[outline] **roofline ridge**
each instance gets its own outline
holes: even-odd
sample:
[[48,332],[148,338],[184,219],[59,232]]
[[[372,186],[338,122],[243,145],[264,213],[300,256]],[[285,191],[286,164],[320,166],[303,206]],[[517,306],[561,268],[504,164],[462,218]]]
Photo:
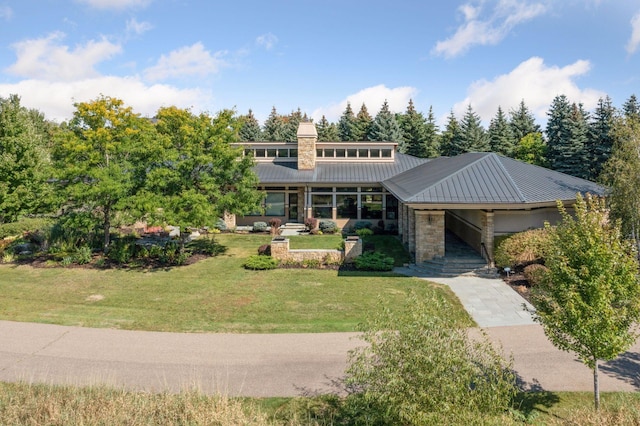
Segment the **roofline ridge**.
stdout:
[[[516,183],[511,175],[506,169],[502,161],[503,158],[509,158],[500,155],[496,153],[490,153],[492,154],[497,158],[499,166],[503,171],[507,177],[508,179],[512,184],[518,194],[522,203],[527,201],[519,186]],[[517,161],[519,160],[515,160],[513,161]]]

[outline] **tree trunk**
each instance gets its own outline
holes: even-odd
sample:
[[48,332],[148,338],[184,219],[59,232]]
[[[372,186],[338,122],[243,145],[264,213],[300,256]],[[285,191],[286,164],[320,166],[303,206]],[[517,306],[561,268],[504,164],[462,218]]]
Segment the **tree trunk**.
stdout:
[[599,360],[595,359],[593,372],[594,376],[594,398],[595,410],[599,412],[600,402],[599,388],[598,367],[598,361]]
[[110,239],[110,206],[105,206],[104,209],[104,219],[103,226],[104,236],[104,240],[103,253],[107,253],[109,245]]

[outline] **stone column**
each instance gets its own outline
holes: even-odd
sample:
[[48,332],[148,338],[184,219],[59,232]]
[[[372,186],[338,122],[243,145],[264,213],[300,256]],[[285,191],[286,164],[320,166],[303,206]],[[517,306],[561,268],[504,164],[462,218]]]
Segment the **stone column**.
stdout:
[[345,263],[352,263],[356,257],[361,255],[363,250],[362,241],[359,237],[355,236],[351,236],[346,239],[344,243],[345,247],[344,252],[344,259]]
[[316,153],[317,131],[314,124],[311,122],[300,122],[297,132],[298,152],[298,170],[313,170],[315,167],[316,157]]
[[484,244],[488,254],[491,260],[491,267],[494,266],[493,262],[494,232],[494,211],[482,211],[481,220],[481,240]]
[[408,249],[411,254],[415,256],[416,250],[416,243],[415,239],[416,235],[415,228],[415,209],[408,207],[407,210],[407,239]]
[[297,192],[298,194],[298,209],[297,222],[300,223],[304,223],[304,220],[306,216],[307,203],[305,189],[303,188],[299,188]]
[[415,262],[418,263],[433,259],[435,257],[443,257],[445,254],[445,211],[415,211],[415,239],[416,241]]
[[280,237],[277,237],[271,240],[271,257],[278,260],[283,260],[287,259],[289,251],[289,239],[284,238]]
[[236,227],[236,215],[225,211],[223,214],[223,220],[228,229],[235,229]]
[[397,226],[398,234],[400,238],[402,242],[404,238],[403,230],[404,226],[404,204],[400,203],[399,203],[398,207]]

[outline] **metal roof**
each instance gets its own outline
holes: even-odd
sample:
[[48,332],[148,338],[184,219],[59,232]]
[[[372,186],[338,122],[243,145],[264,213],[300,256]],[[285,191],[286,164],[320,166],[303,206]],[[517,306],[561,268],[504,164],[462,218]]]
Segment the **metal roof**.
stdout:
[[361,183],[380,183],[392,177],[412,169],[430,161],[396,152],[394,161],[383,162],[363,161],[316,162],[315,169],[311,170],[297,170],[297,162],[258,162],[254,168],[262,184],[302,184],[313,183],[338,184]]
[[473,204],[507,204],[550,203],[560,200],[573,200],[578,192],[583,194],[588,192],[604,196],[605,188],[592,182],[555,171],[522,162],[493,153],[468,153],[453,157],[441,157],[394,176],[382,182],[383,186],[404,203]]

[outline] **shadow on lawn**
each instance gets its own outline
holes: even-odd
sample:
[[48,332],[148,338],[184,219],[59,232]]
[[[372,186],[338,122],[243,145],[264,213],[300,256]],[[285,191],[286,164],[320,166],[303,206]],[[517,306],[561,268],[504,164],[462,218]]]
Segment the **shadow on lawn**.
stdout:
[[529,419],[538,412],[544,413],[548,413],[547,409],[560,402],[560,398],[557,394],[545,390],[535,378],[532,383],[526,381],[516,373],[516,384],[519,390],[514,399],[512,404],[513,410],[521,413],[525,419]]

